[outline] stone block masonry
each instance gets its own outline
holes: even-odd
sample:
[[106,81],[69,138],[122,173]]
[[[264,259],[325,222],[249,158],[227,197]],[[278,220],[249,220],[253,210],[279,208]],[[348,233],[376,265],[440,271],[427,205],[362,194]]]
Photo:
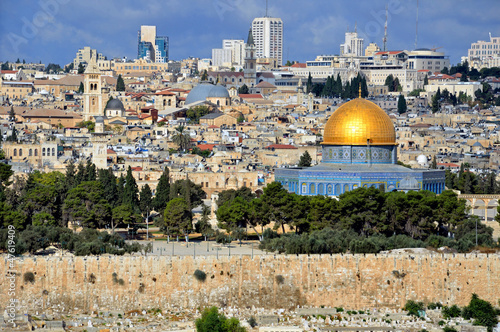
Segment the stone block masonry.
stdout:
[[[476,293],[482,298],[497,306],[500,295],[500,255],[466,254],[406,255],[369,255],[255,256],[252,260],[249,256],[233,257],[180,257],[158,256],[50,257],[25,257],[16,261],[16,295],[24,312],[42,312],[52,309],[62,312],[148,309],[176,306],[180,308],[197,308],[211,305],[220,306],[279,308],[291,309],[300,306],[321,307],[341,307],[348,309],[401,308],[409,299],[427,302],[438,302],[463,306],[468,304],[472,293]],[[0,305],[2,312],[10,299],[6,291],[10,282],[3,273],[0,277]],[[198,269],[206,273],[205,282],[197,280],[192,273]],[[23,281],[24,272],[32,272],[35,276],[34,283]],[[0,262],[0,271],[7,271],[7,255]]]

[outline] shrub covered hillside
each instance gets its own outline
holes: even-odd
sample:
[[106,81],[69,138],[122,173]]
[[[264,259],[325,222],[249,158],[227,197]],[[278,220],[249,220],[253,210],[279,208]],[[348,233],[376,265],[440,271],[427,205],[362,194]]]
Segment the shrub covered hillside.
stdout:
[[[258,198],[246,194],[242,188],[231,195],[226,192],[221,195],[218,204],[217,216],[220,227],[234,233],[238,229],[253,229],[261,240],[261,248],[274,251],[297,254],[304,253],[337,253],[349,251],[359,253],[375,253],[379,251],[405,247],[434,247],[449,246],[463,253],[470,250],[476,245],[475,218],[468,216],[465,201],[459,199],[453,191],[445,191],[440,196],[428,191],[410,192],[394,192],[386,193],[374,188],[361,188],[342,194],[338,200],[324,196],[301,196],[288,192],[278,183],[272,183],[265,188],[262,196]],[[497,246],[492,237],[493,229],[478,223],[478,245],[493,247]],[[279,235],[271,230],[262,233],[262,228],[268,225],[274,225],[275,230],[280,229],[283,234],[286,228],[293,229],[292,233]]]

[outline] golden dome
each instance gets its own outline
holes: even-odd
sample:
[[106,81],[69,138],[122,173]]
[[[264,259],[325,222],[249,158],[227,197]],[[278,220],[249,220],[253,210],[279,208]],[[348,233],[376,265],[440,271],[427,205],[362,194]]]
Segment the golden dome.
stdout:
[[396,138],[394,126],[389,116],[378,106],[372,102],[362,98],[358,98],[344,104],[335,111],[329,119],[324,130],[324,140],[322,144],[329,145],[367,145],[367,140],[370,140],[370,145],[396,145]]

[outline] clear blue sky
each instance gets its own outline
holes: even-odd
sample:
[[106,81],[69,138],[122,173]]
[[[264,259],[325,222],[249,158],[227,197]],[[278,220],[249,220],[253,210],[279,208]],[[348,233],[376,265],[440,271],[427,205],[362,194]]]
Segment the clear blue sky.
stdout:
[[[125,56],[135,59],[137,52],[137,31],[141,25],[157,25],[157,35],[170,36],[170,59],[178,60],[191,56],[203,58],[211,56],[211,48],[221,48],[222,39],[229,38],[246,39],[252,18],[265,15],[265,0],[70,0],[0,0],[0,61],[14,61],[18,58],[36,62],[66,64],[72,61],[78,49],[88,45],[97,49],[109,58]],[[284,59],[302,61],[314,59],[317,54],[338,54],[347,26],[352,30],[357,21],[358,32],[365,35],[365,45],[372,41],[382,46],[385,5],[389,3],[388,48],[392,50],[413,49],[415,41],[416,0],[269,0],[269,15],[282,18],[284,22]],[[500,36],[500,0],[420,0],[418,47],[439,47],[450,57],[452,64],[457,63],[474,41],[488,39],[489,31],[495,36]]]

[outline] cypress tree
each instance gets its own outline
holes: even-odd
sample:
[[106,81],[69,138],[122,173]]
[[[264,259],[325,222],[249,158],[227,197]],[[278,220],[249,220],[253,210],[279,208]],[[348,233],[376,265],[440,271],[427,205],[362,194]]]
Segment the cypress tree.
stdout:
[[398,102],[398,113],[401,114],[405,113],[407,110],[407,106],[406,101],[403,95],[399,95]]
[[166,166],[165,169],[159,179],[158,184],[156,188],[156,193],[152,203],[154,210],[160,213],[163,213],[170,198],[170,189],[171,191],[170,185],[169,170]]
[[138,195],[139,193],[138,186],[134,177],[133,176],[132,171],[130,166],[129,165],[125,179],[125,184],[123,194],[123,204],[130,205],[132,208],[137,209],[139,208],[139,204]]
[[144,215],[148,215],[151,209],[152,205],[152,192],[148,184],[147,184],[142,187],[142,188],[140,192],[140,207],[141,211]]
[[117,91],[125,91],[125,86],[124,81],[121,75],[122,74],[120,74],[117,79],[116,90]]

